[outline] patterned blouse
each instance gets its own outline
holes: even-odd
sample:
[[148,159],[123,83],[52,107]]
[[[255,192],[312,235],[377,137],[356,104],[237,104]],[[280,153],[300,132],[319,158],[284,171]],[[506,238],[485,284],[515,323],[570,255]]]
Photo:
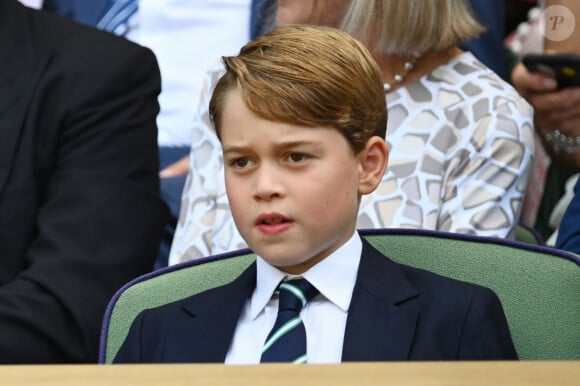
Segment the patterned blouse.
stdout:
[[[375,193],[362,197],[357,224],[359,228],[393,227],[430,229],[476,235],[513,238],[534,156],[533,110],[517,92],[468,52],[464,52],[414,82],[387,95],[388,119],[386,140],[390,150],[387,170]],[[218,65],[209,72],[195,123],[189,173],[182,198],[182,207],[170,254],[170,264],[233,250],[246,246],[235,226],[230,211],[225,189],[221,147],[209,120],[208,105],[212,90],[223,71],[223,65]]]

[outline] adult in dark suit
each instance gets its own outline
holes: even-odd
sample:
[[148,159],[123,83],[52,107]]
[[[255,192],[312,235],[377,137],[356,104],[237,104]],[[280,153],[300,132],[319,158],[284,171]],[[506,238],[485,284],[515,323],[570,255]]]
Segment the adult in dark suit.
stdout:
[[[396,263],[385,257],[364,240],[363,252],[348,314],[341,361],[462,360],[515,359],[516,355],[499,300],[492,291]],[[231,283],[172,304],[143,312],[134,322],[127,339],[115,359],[116,363],[205,362],[224,362],[243,306],[252,293],[256,283],[256,265],[252,264],[238,279]]]
[[168,211],[159,197],[158,163],[155,118],[158,111],[157,96],[160,90],[160,77],[155,58],[150,51],[118,37],[76,24],[61,17],[27,8],[13,0],[1,0],[0,6],[0,223],[0,363],[96,362],[101,319],[109,298],[126,281],[151,269]]
[[[230,284],[139,314],[115,360],[119,362],[196,362],[257,363],[270,360],[317,363],[336,363],[342,361],[515,359],[516,355],[500,302],[491,290],[394,263],[362,240],[355,230],[361,197],[374,191],[383,177],[389,153],[384,138],[387,115],[381,71],[368,50],[350,35],[335,28],[303,25],[280,26],[243,47],[238,56],[223,58],[226,71],[215,87],[208,108],[223,149],[224,171],[228,197],[234,221],[245,241],[258,256],[256,263]],[[292,308],[286,294],[299,299],[300,307]],[[275,315],[292,314],[280,324]],[[297,345],[276,345],[287,338]],[[273,337],[265,344],[268,331],[274,330]],[[301,278],[300,285],[291,283],[297,275]]]
[[[224,23],[230,23],[232,16],[227,9],[227,4],[217,5],[208,4],[196,5],[193,0],[190,5],[171,4],[169,1],[145,11],[145,22],[137,25],[137,42],[143,39],[145,45],[155,43],[146,37],[156,35],[167,36],[164,41],[171,43],[173,37],[189,36],[194,41],[187,50],[175,45],[174,50],[167,49],[167,45],[154,44],[150,47],[155,51],[161,64],[164,89],[161,98],[162,111],[169,116],[193,116],[193,106],[178,101],[192,98],[198,99],[202,79],[206,69],[189,65],[184,69],[183,64],[188,60],[199,62],[200,56],[206,60],[216,61],[221,55],[229,53],[239,39],[240,45],[262,34],[270,28],[273,22],[275,1],[271,0],[248,0],[249,12],[249,36],[245,37],[241,32],[246,27],[243,20],[236,25],[231,25],[231,31],[215,37],[214,51],[205,52],[203,48],[207,49],[200,39],[196,44],[195,39],[200,32],[211,33],[220,14]],[[171,216],[166,228],[154,269],[167,266],[170,248],[180,212],[181,198],[187,172],[191,138],[187,138],[187,144],[182,143],[182,135],[176,136],[176,132],[183,132],[190,136],[190,120],[163,118],[163,114],[159,122],[160,138],[170,138],[173,143],[160,143],[159,150],[161,178],[161,194],[170,209]],[[99,23],[115,2],[114,0],[44,0],[43,9],[61,14],[66,17],[85,24],[115,31],[112,27],[115,23]],[[205,7],[211,13],[206,22],[199,23],[203,16],[199,16],[197,12]],[[243,8],[238,0],[228,5],[242,15]],[[191,29],[191,24],[201,23],[199,29]],[[236,39],[232,40],[232,32],[239,29],[240,33],[236,33]],[[156,19],[150,20],[152,14],[159,15]],[[124,34],[128,28],[119,28]],[[181,11],[186,12],[187,16],[179,15]],[[234,53],[240,48],[236,45]],[[166,24],[175,24],[174,28]],[[175,31],[181,31],[176,36]],[[173,50],[179,54],[172,54]],[[176,8],[177,12],[170,10]]]

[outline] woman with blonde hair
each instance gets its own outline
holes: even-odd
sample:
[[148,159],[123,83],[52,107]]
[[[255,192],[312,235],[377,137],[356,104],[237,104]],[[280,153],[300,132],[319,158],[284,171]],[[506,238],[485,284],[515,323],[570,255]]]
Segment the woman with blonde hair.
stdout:
[[[318,24],[340,28],[362,41],[370,50],[382,71],[388,115],[386,140],[390,148],[388,168],[378,189],[361,202],[357,226],[361,228],[419,228],[513,239],[534,153],[532,109],[514,89],[470,53],[461,51],[457,45],[481,33],[482,28],[473,17],[465,0],[308,0],[279,0],[276,20],[277,24]],[[210,123],[207,108],[208,97],[224,69],[220,66],[210,73],[195,124],[189,174],[183,197],[181,215],[169,258],[172,263],[233,250],[245,246],[235,227],[230,213],[223,180],[223,164],[219,142]]]

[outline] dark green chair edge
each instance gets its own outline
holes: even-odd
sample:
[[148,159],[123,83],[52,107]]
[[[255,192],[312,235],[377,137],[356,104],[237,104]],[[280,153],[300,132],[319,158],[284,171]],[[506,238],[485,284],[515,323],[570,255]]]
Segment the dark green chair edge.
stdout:
[[546,245],[542,237],[538,231],[531,227],[521,222],[517,226],[515,232],[515,240],[518,241],[536,245]]

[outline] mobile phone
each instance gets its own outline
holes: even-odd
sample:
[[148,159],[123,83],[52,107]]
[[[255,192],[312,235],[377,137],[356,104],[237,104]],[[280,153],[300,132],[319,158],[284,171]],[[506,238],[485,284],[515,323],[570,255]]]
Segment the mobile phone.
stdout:
[[529,71],[542,73],[547,75],[552,76],[556,79],[559,89],[562,88],[574,86],[580,86],[580,55],[566,53],[564,54],[529,54],[524,56],[522,60],[523,63]]

